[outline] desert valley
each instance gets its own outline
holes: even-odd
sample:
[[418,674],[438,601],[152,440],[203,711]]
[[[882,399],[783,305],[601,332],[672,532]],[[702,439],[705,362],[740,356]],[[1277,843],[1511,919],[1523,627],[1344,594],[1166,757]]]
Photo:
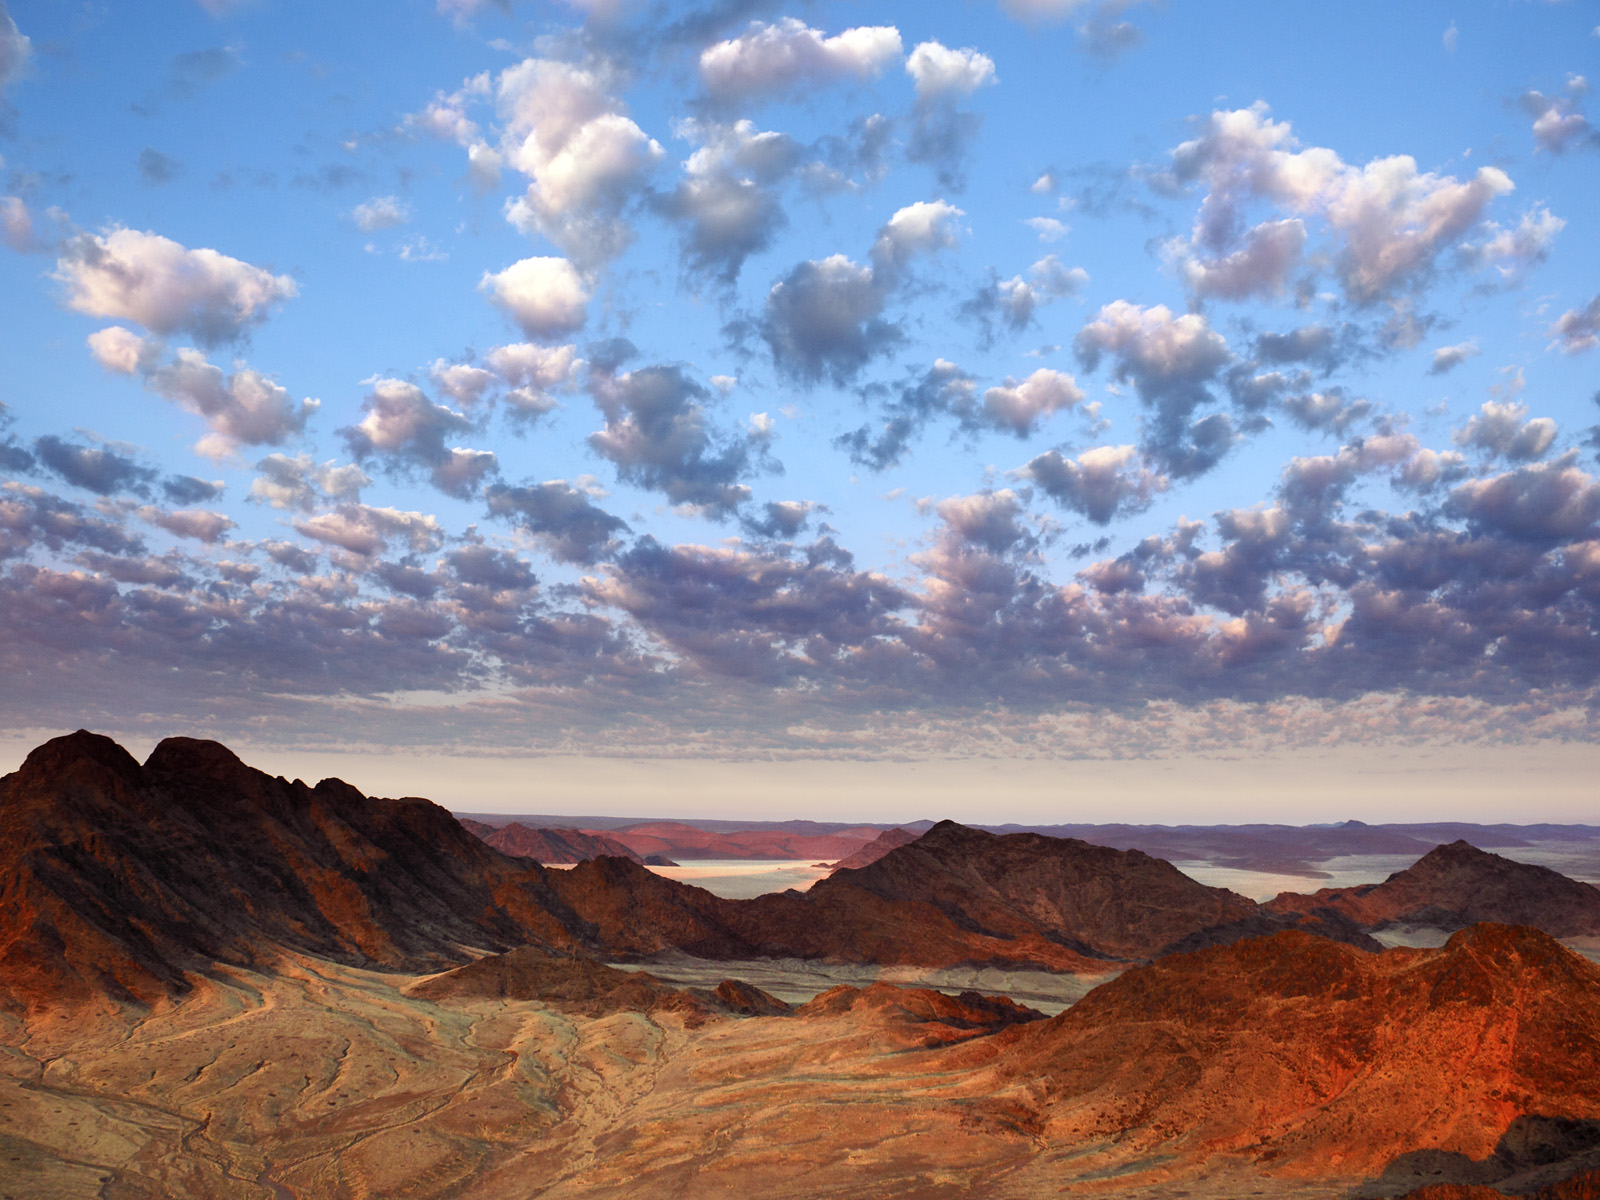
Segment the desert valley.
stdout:
[[[0,1194],[9,1197],[229,1197],[294,1200],[370,1197],[1030,1196],[1593,1197],[1600,1165],[1600,889],[1453,839],[1381,883],[1283,894],[1265,904],[1197,881],[1151,853],[1030,832],[996,834],[945,821],[917,831],[822,834],[847,863],[808,888],[733,900],[656,873],[618,831],[544,830],[544,852],[586,856],[564,868],[496,849],[496,826],[463,822],[425,799],[378,800],[337,779],[312,786],[256,772],[218,743],[169,738],[141,765],[112,740],[82,731],[44,744],[0,784],[0,1062]],[[1415,836],[1401,828],[1166,830],[1162,838],[1277,845],[1275,866],[1319,836],[1336,852]],[[709,830],[666,844],[658,827],[645,849],[739,848],[741,830]],[[1532,830],[1580,857],[1600,846],[1600,829]],[[771,855],[776,837],[814,853],[801,834],[744,831],[744,851]]]

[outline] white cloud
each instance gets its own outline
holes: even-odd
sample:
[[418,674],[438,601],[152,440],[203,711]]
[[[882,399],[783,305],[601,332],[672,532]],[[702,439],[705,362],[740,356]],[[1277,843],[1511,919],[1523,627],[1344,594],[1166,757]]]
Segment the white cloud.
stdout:
[[881,269],[902,267],[912,256],[954,247],[957,243],[958,223],[965,211],[941,200],[931,202],[919,201],[897,210],[880,230],[872,252],[875,264]]
[[1025,218],[1022,222],[1037,234],[1041,242],[1050,243],[1061,240],[1070,232],[1069,227],[1058,219],[1046,217]]
[[700,55],[699,66],[702,79],[709,93],[720,98],[734,99],[787,90],[809,81],[827,81],[840,78],[871,79],[903,53],[899,32],[892,26],[852,28],[830,38],[793,17],[770,24],[755,21],[743,35],[711,45]]
[[350,214],[361,232],[369,233],[402,225],[410,219],[409,206],[397,196],[377,196],[356,206]]
[[1540,205],[1524,214],[1515,228],[1506,229],[1493,222],[1486,223],[1484,242],[1462,246],[1468,260],[1481,267],[1493,267],[1507,283],[1520,279],[1529,267],[1545,260],[1556,236],[1567,224]]
[[1557,340],[1563,352],[1570,355],[1593,348],[1600,344],[1600,295],[1596,295],[1585,307],[1567,310],[1552,326],[1550,332]]
[[1074,460],[1052,450],[1035,458],[1017,472],[1021,477],[1029,478],[1060,504],[1083,515],[1095,523],[1105,525],[1116,516],[1148,507],[1155,495],[1167,489],[1170,480],[1138,461],[1139,454],[1135,445],[1097,446],[1085,451]]
[[1528,411],[1525,405],[1514,401],[1501,402],[1492,400],[1481,405],[1480,413],[1454,434],[1454,440],[1458,445],[1479,447],[1491,454],[1519,461],[1529,461],[1542,457],[1553,443],[1557,433],[1556,423],[1548,417],[1525,420]]
[[204,419],[212,432],[195,445],[196,451],[211,458],[222,458],[243,445],[279,444],[303,430],[310,415],[318,409],[320,401],[307,398],[296,404],[287,390],[255,370],[244,368],[229,376],[194,349],[179,349],[173,361],[147,372],[146,383],[158,394]]
[[980,87],[997,82],[994,60],[972,48],[950,49],[935,41],[920,43],[907,59],[905,69],[913,79],[918,99],[924,101],[969,95]]
[[1201,135],[1174,149],[1172,179],[1179,184],[1199,180],[1207,186],[1189,243],[1179,248],[1185,275],[1198,282],[1213,280],[1219,294],[1248,294],[1279,287],[1302,239],[1285,221],[1247,226],[1245,209],[1251,201],[1266,201],[1297,217],[1315,215],[1324,218],[1338,240],[1334,266],[1350,298],[1365,304],[1407,289],[1426,275],[1441,252],[1473,231],[1493,200],[1514,190],[1511,179],[1496,167],[1482,167],[1467,181],[1420,171],[1412,157],[1400,155],[1374,160],[1363,167],[1350,166],[1328,148],[1297,149],[1289,123],[1271,121],[1263,104],[1248,109],[1212,112]]
[[356,464],[337,465],[335,459],[319,464],[308,454],[292,457],[273,453],[255,464],[259,475],[252,483],[249,494],[251,500],[279,509],[308,511],[328,501],[353,502],[359,499],[360,490],[372,482],[369,476]]
[[443,542],[443,528],[435,517],[423,513],[348,503],[335,511],[294,522],[294,528],[305,536],[336,546],[362,557],[369,557],[386,549],[391,539],[400,538],[415,552],[424,552],[438,548]]
[[1087,397],[1071,375],[1042,367],[1020,383],[1008,379],[1005,385],[986,390],[983,405],[983,415],[988,422],[1023,437],[1030,434],[1041,420],[1057,412],[1069,410],[1082,402]]
[[83,233],[67,244],[54,277],[65,286],[69,307],[91,316],[135,321],[159,336],[185,332],[205,346],[237,339],[265,320],[271,307],[298,294],[295,281],[209,249],[189,250],[173,240],[120,227],[103,236]]
[[41,248],[36,237],[31,215],[24,201],[17,196],[0,196],[0,242],[16,252],[25,253]]
[[1453,345],[1440,347],[1433,351],[1429,373],[1436,375],[1446,373],[1480,352],[1480,348],[1475,338],[1468,341]]
[[497,377],[493,371],[463,363],[451,363],[441,358],[435,360],[430,369],[430,376],[437,390],[460,404],[470,407],[478,403],[497,382]]
[[491,349],[485,358],[490,368],[511,387],[503,398],[513,417],[533,421],[556,408],[557,402],[550,392],[570,383],[584,363],[577,355],[575,345],[546,347],[528,343],[517,343]]
[[206,510],[187,510],[167,511],[154,506],[142,506],[138,511],[142,519],[179,537],[195,539],[213,545],[230,529],[235,527],[235,522],[222,513]]
[[566,259],[552,257],[531,257],[515,263],[498,273],[485,273],[478,286],[494,303],[503,308],[530,338],[547,339],[576,331],[584,324],[589,295],[578,273]]
[[142,374],[152,368],[154,360],[161,354],[161,346],[144,338],[121,326],[110,326],[89,335],[86,340],[93,357],[102,368],[113,373],[128,375]]

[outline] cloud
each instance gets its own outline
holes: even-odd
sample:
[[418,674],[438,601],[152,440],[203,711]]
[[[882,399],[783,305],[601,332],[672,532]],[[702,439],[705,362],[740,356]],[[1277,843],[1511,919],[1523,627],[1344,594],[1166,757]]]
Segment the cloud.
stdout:
[[225,483],[221,481],[209,481],[194,476],[180,475],[170,477],[162,482],[161,488],[164,495],[169,501],[179,505],[192,506],[219,498],[226,489]]
[[528,337],[547,341],[574,332],[584,325],[589,294],[581,278],[570,262],[562,258],[532,257],[517,262],[498,273],[484,273],[478,288],[508,314]]
[[467,408],[471,408],[481,403],[488,392],[499,384],[500,380],[495,372],[466,363],[453,363],[441,358],[435,360],[429,370],[430,378],[439,392]]
[[881,284],[892,287],[913,258],[956,246],[959,228],[958,219],[965,215],[964,211],[941,200],[929,202],[919,201],[897,210],[879,231],[871,251],[871,257]]
[[901,342],[899,328],[881,318],[887,295],[871,268],[838,254],[826,258],[802,262],[769,290],[760,329],[780,373],[809,384],[829,380],[842,386],[856,376],[873,360]]
[[190,250],[163,236],[118,227],[103,235],[81,234],[66,243],[53,277],[64,286],[69,307],[90,316],[135,321],[156,335],[188,334],[204,347],[237,340],[266,320],[272,307],[299,294],[295,281],[209,249]]
[[741,527],[753,535],[771,539],[792,540],[808,527],[812,513],[827,510],[826,506],[810,501],[778,501],[763,503],[759,517],[745,516],[741,521]]
[[1194,419],[1195,411],[1214,399],[1209,386],[1232,357],[1226,343],[1201,314],[1190,313],[1175,317],[1166,306],[1141,307],[1119,299],[1105,307],[1077,333],[1073,349],[1087,370],[1094,371],[1106,353],[1115,358],[1114,378],[1132,382],[1142,402],[1154,412],[1144,434],[1144,452],[1175,478],[1191,477],[1212,469],[1237,439],[1233,424],[1224,412]]
[[1070,231],[1068,226],[1056,218],[1042,217],[1025,218],[1022,222],[1035,232],[1041,242],[1050,243],[1063,239]]
[[1556,236],[1567,223],[1542,207],[1535,207],[1523,215],[1516,227],[1507,229],[1492,221],[1484,223],[1484,239],[1480,242],[1462,244],[1462,254],[1472,266],[1495,269],[1505,284],[1517,283],[1531,267],[1545,261]]
[[1039,306],[1079,292],[1089,283],[1088,273],[1081,267],[1067,268],[1052,253],[1035,262],[1029,269],[1028,278],[1018,275],[1008,280],[995,279],[962,306],[962,314],[978,321],[985,343],[993,340],[993,320],[998,316],[1013,333],[1021,332],[1031,324]]
[[[196,451],[210,458],[223,458],[245,445],[277,445],[302,432],[310,416],[321,406],[318,400],[307,398],[296,404],[288,390],[254,369],[240,368],[230,375],[207,360],[197,349],[179,349],[171,362],[145,369],[145,384],[157,394],[205,420],[211,432],[195,446]],[[95,346],[97,357],[104,346]]]
[[1475,338],[1468,341],[1448,346],[1439,347],[1432,352],[1431,363],[1428,373],[1432,375],[1441,375],[1447,373],[1464,362],[1480,353],[1480,348]]
[[510,387],[503,398],[513,420],[530,423],[553,410],[558,404],[551,392],[570,384],[585,363],[577,355],[575,345],[547,347],[524,342],[493,348],[485,357],[485,361]]
[[236,527],[235,522],[223,514],[213,511],[196,509],[171,511],[152,506],[143,506],[138,511],[142,519],[179,537],[193,539],[209,544],[215,544],[231,529]]
[[0,559],[18,557],[36,545],[58,554],[71,545],[83,546],[116,555],[143,554],[143,541],[127,533],[120,524],[88,513],[82,506],[62,499],[40,488],[13,481],[0,482]]
[[172,182],[182,175],[184,167],[180,161],[149,147],[145,147],[139,154],[136,164],[136,168],[142,182],[152,185],[162,185]]
[[1040,368],[1020,383],[1010,379],[1002,386],[989,388],[985,393],[981,416],[986,423],[1013,433],[1021,439],[1031,435],[1043,419],[1055,413],[1073,409],[1085,400],[1086,395],[1071,375],[1048,368]]
[[150,484],[157,478],[157,472],[113,451],[67,442],[53,435],[45,435],[34,440],[34,452],[42,465],[68,483],[103,496],[109,496],[125,492],[148,496]]
[[790,91],[809,83],[824,83],[847,78],[863,80],[875,77],[902,54],[901,38],[895,27],[855,27],[829,38],[795,18],[786,17],[775,23],[753,22],[743,35],[708,46],[700,55],[699,72],[707,92],[715,99],[732,102]]
[[370,558],[386,550],[393,540],[399,540],[413,551],[419,553],[437,549],[443,542],[444,532],[436,517],[423,513],[357,504],[345,504],[331,512],[297,520],[293,527],[303,535],[364,558]]
[[1553,443],[1557,433],[1556,423],[1548,417],[1525,420],[1528,411],[1525,405],[1512,401],[1500,402],[1491,400],[1482,405],[1480,413],[1454,434],[1455,444],[1479,448],[1491,455],[1519,461],[1527,461],[1541,458]]
[[1115,517],[1137,512],[1149,507],[1155,495],[1167,489],[1170,480],[1139,461],[1138,449],[1131,445],[1094,447],[1083,452],[1074,460],[1053,449],[1036,457],[1017,473],[1034,482],[1049,496],[1064,507],[1081,514],[1096,524],[1106,525]]
[[159,343],[150,341],[121,326],[110,326],[89,335],[86,340],[92,356],[101,367],[109,372],[126,375],[142,374],[152,370],[162,354],[162,347]]
[[542,233],[586,268],[616,258],[632,241],[632,231],[620,215],[664,153],[662,147],[625,114],[624,106],[610,94],[604,79],[594,71],[550,59],[530,58],[500,74],[496,100],[504,122],[502,158],[531,181],[525,194],[507,206],[507,218],[522,231]]
[[1084,17],[1076,26],[1086,48],[1093,53],[1113,57],[1136,46],[1142,39],[1142,32],[1130,22],[1122,19],[1124,14],[1142,0],[1001,0],[1000,8],[1010,15],[1027,23],[1057,22],[1069,19],[1081,13]]
[[1527,465],[1491,478],[1462,483],[1450,495],[1448,509],[1479,529],[1518,540],[1546,543],[1600,536],[1600,482],[1574,466],[1571,453],[1550,463]]
[[928,41],[918,45],[906,60],[905,69],[912,78],[919,101],[929,103],[950,98],[969,96],[978,89],[998,82],[993,59],[970,47],[951,49],[935,41]]
[[21,33],[4,3],[0,1],[0,90],[21,79],[27,70],[32,51],[31,40]]
[[0,196],[0,241],[15,252],[26,253],[43,248],[36,236],[32,218],[26,204],[19,196]]
[[462,498],[475,494],[485,477],[498,471],[497,457],[491,452],[447,446],[445,439],[473,428],[471,422],[462,414],[429,400],[416,385],[396,379],[376,378],[368,381],[372,388],[362,405],[365,415],[359,424],[341,431],[350,454],[358,463],[377,456],[393,468],[421,467],[427,470],[432,484],[448,494]]
[[1570,355],[1591,349],[1600,344],[1600,294],[1583,307],[1567,310],[1551,327],[1550,332],[1563,352]]
[[397,196],[389,195],[374,197],[355,206],[350,215],[360,230],[366,234],[403,225],[410,219],[410,207]]
[[1534,119],[1531,131],[1538,151],[1560,155],[1575,147],[1593,148],[1600,145],[1600,137],[1583,114],[1581,100],[1589,88],[1582,76],[1569,77],[1565,96],[1547,96],[1536,90],[1526,91],[1520,99],[1521,107]]
[[591,448],[616,465],[620,480],[665,494],[672,503],[698,509],[713,517],[725,517],[750,497],[750,489],[740,481],[764,462],[768,437],[762,428],[717,436],[710,430],[705,402],[711,394],[676,366],[654,366],[620,374],[598,371],[591,374],[590,391],[606,419],[605,427],[588,438]]
[[1297,425],[1310,430],[1343,433],[1353,424],[1371,415],[1373,406],[1366,398],[1350,398],[1341,387],[1333,387],[1320,391],[1310,391],[1286,397],[1282,402],[1283,409]]
[[[1171,185],[1203,184],[1205,191],[1189,240],[1169,248],[1190,284],[1232,299],[1281,290],[1300,257],[1306,238],[1303,218],[1320,217],[1334,238],[1333,265],[1348,298],[1362,306],[1414,290],[1427,278],[1442,253],[1468,236],[1482,219],[1490,203],[1513,190],[1512,180],[1496,167],[1482,167],[1466,181],[1419,171],[1414,159],[1401,155],[1373,160],[1364,167],[1348,165],[1331,148],[1299,149],[1289,123],[1271,121],[1263,104],[1247,109],[1213,112],[1196,137],[1172,151]],[[1248,225],[1247,211],[1257,201],[1290,213],[1287,219]]]
[[1014,548],[1030,549],[1038,543],[1038,537],[1023,526],[1021,518],[1026,511],[1020,497],[1009,488],[947,499],[935,505],[935,510],[948,529],[963,542],[981,547],[995,554],[1002,554]]
[[919,44],[906,61],[906,71],[912,76],[916,90],[912,132],[906,147],[907,160],[932,166],[941,185],[959,191],[966,183],[960,165],[967,148],[981,129],[982,117],[958,107],[960,101],[972,95],[978,88],[998,82],[992,59],[971,48],[951,49],[932,41]]
[[248,497],[252,501],[268,504],[273,508],[309,512],[330,502],[345,503],[359,501],[360,490],[372,482],[369,476],[356,464],[337,465],[334,459],[318,465],[308,453],[292,457],[273,453],[256,463],[257,477],[252,483]]
[[493,485],[484,491],[490,514],[510,520],[531,534],[550,555],[559,561],[587,565],[592,564],[615,549],[618,535],[630,529],[625,522],[594,504],[589,493],[573,486],[564,479],[522,486]]

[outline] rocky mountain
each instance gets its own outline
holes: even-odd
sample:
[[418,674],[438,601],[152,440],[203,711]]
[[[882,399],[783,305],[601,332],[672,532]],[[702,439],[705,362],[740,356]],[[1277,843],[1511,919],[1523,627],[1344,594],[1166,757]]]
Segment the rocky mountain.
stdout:
[[900,828],[893,828],[878,835],[875,839],[851,854],[833,864],[833,870],[853,869],[867,866],[881,858],[892,850],[916,840],[919,835]]
[[497,950],[532,941],[573,947],[585,936],[536,864],[503,856],[467,832],[443,809],[423,799],[376,800],[335,779],[310,786],[255,771],[218,743],[181,738],[163,740],[143,765],[110,739],[82,731],[37,747],[18,771],[0,779],[0,1003],[15,1007],[106,997],[145,1001],[187,989],[185,973],[219,963],[263,966],[283,947],[345,962],[422,971],[462,960],[462,945]]
[[462,825],[494,848],[507,855],[530,858],[544,864],[563,865],[584,861],[604,855],[627,858],[642,863],[644,859],[625,844],[608,835],[589,831],[559,828],[531,828],[518,822],[495,826],[472,820],[461,820]]
[[803,833],[772,828],[726,831],[710,830],[680,822],[654,820],[610,831],[610,835],[640,856],[659,855],[675,860],[754,859],[832,861],[849,855],[876,837],[880,831],[873,827],[852,828],[824,834]]
[[1437,1182],[1454,1182],[1446,1168],[1490,1159],[1516,1117],[1592,1123],[1600,1116],[1600,969],[1539,930],[1484,923],[1454,935],[1443,949],[1367,953],[1297,931],[1166,958],[1125,972],[1052,1020],[999,1035],[984,1051],[993,1056],[997,1103],[1023,1104],[1034,1114],[1043,1138],[1056,1143],[1113,1138],[1128,1156],[1170,1155],[1175,1165],[1235,1155],[1282,1176],[1379,1175],[1408,1153],[1427,1154]]
[[1274,914],[1344,917],[1370,931],[1392,926],[1424,926],[1453,931],[1484,920],[1533,926],[1557,937],[1600,935],[1600,888],[1571,879],[1545,867],[1517,862],[1458,841],[1435,848],[1410,867],[1377,884],[1280,895],[1264,906]]

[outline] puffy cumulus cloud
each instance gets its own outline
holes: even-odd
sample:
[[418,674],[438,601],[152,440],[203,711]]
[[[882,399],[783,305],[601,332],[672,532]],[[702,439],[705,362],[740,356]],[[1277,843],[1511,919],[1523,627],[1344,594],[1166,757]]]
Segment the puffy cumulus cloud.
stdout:
[[1491,401],[1483,403],[1479,413],[1453,434],[1456,444],[1480,449],[1491,455],[1519,461],[1539,459],[1549,450],[1557,434],[1557,424],[1550,418],[1527,419],[1527,406],[1513,401]]
[[401,125],[403,132],[455,141],[467,150],[469,179],[477,191],[485,192],[499,183],[505,156],[485,140],[480,125],[468,115],[469,107],[486,101],[494,94],[490,72],[485,71],[465,80],[462,87],[453,92],[437,91],[432,101],[419,112],[407,115]]
[[169,477],[160,484],[163,495],[172,503],[185,506],[192,506],[218,499],[226,489],[224,481],[209,481],[195,476],[181,475]]
[[1368,399],[1348,396],[1343,388],[1335,386],[1319,391],[1307,391],[1285,397],[1281,403],[1284,412],[1300,427],[1310,430],[1344,434],[1350,426],[1371,416],[1374,408]]
[[1567,223],[1542,207],[1536,207],[1523,215],[1515,227],[1504,228],[1492,221],[1484,223],[1484,237],[1480,242],[1462,244],[1463,257],[1474,266],[1495,271],[1506,285],[1518,282],[1531,267],[1545,261],[1556,236]]
[[808,84],[847,79],[870,80],[900,58],[903,48],[899,31],[891,26],[855,27],[829,37],[796,18],[786,17],[775,23],[753,22],[743,34],[708,46],[699,57],[699,73],[707,92],[715,99],[731,102],[748,100],[763,95],[787,92]]
[[247,497],[252,501],[266,504],[274,508],[309,512],[330,502],[341,503],[358,501],[360,490],[372,482],[369,476],[356,464],[338,465],[335,459],[319,464],[309,455],[289,456],[274,453],[256,463],[257,477],[252,483]]
[[65,244],[54,277],[63,286],[67,303],[73,310],[95,317],[130,320],[161,336],[187,333],[204,347],[236,340],[267,319],[272,307],[298,294],[294,280],[209,249],[191,250],[161,235],[117,227],[104,235],[80,234]]
[[494,348],[484,357],[490,368],[509,386],[503,400],[513,420],[530,424],[554,409],[558,403],[552,393],[571,384],[584,364],[573,344],[551,347],[525,343],[517,343]]
[[966,182],[960,165],[966,150],[981,128],[981,116],[959,108],[959,103],[984,86],[998,82],[992,59],[971,48],[951,49],[932,41],[919,44],[906,61],[906,71],[913,77],[916,93],[911,134],[906,147],[907,160],[932,166],[941,185],[958,191]]
[[613,552],[619,535],[630,530],[625,522],[594,503],[592,493],[562,479],[520,486],[496,484],[486,489],[485,497],[491,514],[510,521],[531,534],[546,552],[559,561],[588,565]]
[[1547,96],[1536,90],[1528,90],[1519,100],[1524,111],[1534,119],[1531,130],[1537,150],[1559,155],[1574,147],[1600,147],[1600,137],[1582,112],[1582,98],[1590,88],[1583,76],[1571,76],[1567,82],[1566,95]]
[[401,380],[379,378],[368,381],[372,388],[363,403],[364,418],[358,424],[341,431],[350,454],[359,462],[377,456],[398,469],[425,468],[433,485],[450,495],[464,498],[475,493],[485,478],[499,469],[494,453],[448,446],[445,440],[472,427],[471,422],[462,414],[428,399],[418,386]]
[[540,340],[550,340],[574,332],[582,327],[586,319],[589,294],[577,270],[565,258],[531,257],[519,261],[497,273],[484,272],[478,288],[503,309],[527,336]]
[[882,318],[887,293],[870,266],[858,264],[840,253],[827,258],[802,262],[769,290],[759,328],[779,372],[793,379],[814,384],[828,379],[842,386],[854,378],[875,358],[894,348],[903,339],[898,327]]
[[68,483],[103,496],[128,492],[147,497],[158,473],[113,450],[71,443],[53,435],[46,435],[34,440],[34,452],[40,464]]
[[429,370],[430,379],[439,392],[465,407],[471,408],[482,402],[489,391],[498,385],[499,379],[493,371],[466,363],[453,363],[441,358],[435,360]]
[[890,641],[901,627],[894,613],[912,605],[912,597],[881,574],[853,570],[846,555],[824,540],[797,554],[782,544],[753,550],[663,545],[647,537],[584,585],[591,602],[620,610],[679,657],[692,675],[721,681],[738,680],[793,686],[811,680],[836,686],[842,679],[870,679],[873,668],[885,659],[902,657]]
[[1550,332],[1564,354],[1574,354],[1591,349],[1600,344],[1600,295],[1596,295],[1585,307],[1566,310],[1551,327]]
[[1466,518],[1472,527],[1520,541],[1543,543],[1594,539],[1600,532],[1600,482],[1574,465],[1575,455],[1570,453],[1551,462],[1530,464],[1490,478],[1462,483],[1450,493],[1448,512]]
[[989,388],[984,395],[981,416],[986,423],[1013,433],[1020,438],[1032,434],[1040,422],[1054,413],[1070,410],[1084,402],[1086,395],[1071,375],[1048,368],[1041,368],[1020,382],[1009,379],[1001,386]]
[[293,527],[303,535],[361,558],[371,558],[387,550],[392,542],[398,541],[417,554],[439,549],[445,532],[435,516],[421,513],[354,503],[342,505],[333,511],[296,520]]
[[904,69],[911,76],[919,101],[930,102],[950,97],[970,95],[981,87],[998,82],[993,59],[971,47],[951,49],[935,41],[920,43],[907,58]]
[[0,559],[20,557],[36,546],[58,554],[71,547],[83,547],[118,556],[144,554],[144,544],[140,538],[129,534],[120,522],[90,513],[82,506],[40,488],[15,481],[0,482]]
[[[1335,241],[1334,265],[1348,298],[1366,305],[1413,290],[1425,280],[1444,251],[1459,244],[1479,226],[1490,203],[1513,190],[1512,180],[1496,167],[1483,167],[1467,180],[1420,171],[1414,159],[1401,155],[1374,160],[1362,168],[1345,163],[1335,151],[1322,147],[1298,148],[1289,123],[1272,121],[1264,104],[1247,109],[1213,112],[1196,137],[1173,150],[1170,183],[1180,186],[1198,182],[1206,189],[1188,242],[1171,248],[1192,287],[1233,299],[1281,290],[1300,258],[1308,233],[1299,220],[1314,216],[1324,221]],[[1247,212],[1258,201],[1288,212],[1289,218],[1249,225]]]
[[355,206],[350,214],[358,229],[366,234],[403,225],[410,220],[410,209],[408,204],[395,195],[374,197]]
[[964,211],[941,200],[931,202],[919,201],[897,210],[879,231],[871,250],[873,263],[882,283],[890,287],[915,257],[955,247],[958,241],[959,219],[965,215]]
[[93,358],[104,369],[112,373],[128,375],[142,374],[153,370],[162,353],[162,344],[143,338],[122,326],[110,326],[89,335],[86,340]]
[[211,459],[226,457],[245,445],[277,445],[302,432],[310,415],[320,407],[320,402],[309,397],[297,403],[285,388],[255,370],[243,367],[228,375],[193,348],[178,349],[172,360],[149,368],[145,375],[146,385],[157,394],[205,420],[210,431],[194,448]]
[[1437,348],[1432,352],[1429,375],[1441,375],[1447,373],[1471,358],[1480,353],[1480,348],[1475,338],[1467,341]]
[[992,340],[994,319],[999,317],[1012,332],[1020,332],[1032,324],[1036,311],[1040,306],[1081,291],[1089,282],[1088,273],[1081,267],[1066,268],[1055,254],[1050,254],[1030,266],[1027,278],[1017,275],[1008,280],[995,279],[962,306],[962,315],[977,320],[986,343]]
[[1238,438],[1231,420],[1224,412],[1195,418],[1196,410],[1213,399],[1209,386],[1232,357],[1225,341],[1199,313],[1176,316],[1164,305],[1145,308],[1120,300],[1103,307],[1092,321],[1085,324],[1074,340],[1074,350],[1086,369],[1093,372],[1108,353],[1115,359],[1114,377],[1132,382],[1142,402],[1154,411],[1146,426],[1143,447],[1146,455],[1155,459],[1166,473],[1181,478],[1201,474],[1215,466]]
[[589,446],[616,466],[620,480],[664,494],[673,504],[691,507],[718,518],[725,517],[751,496],[743,478],[766,465],[767,431],[759,425],[751,430],[715,435],[710,428],[705,404],[711,394],[676,366],[653,366],[619,374],[603,371],[592,371],[589,388],[607,423],[589,438]]
[[1072,460],[1054,449],[1036,457],[1018,471],[1063,507],[1079,513],[1096,524],[1105,525],[1118,516],[1140,511],[1148,507],[1155,496],[1169,487],[1169,480],[1141,461],[1137,447],[1130,445],[1093,447]]
[[178,537],[197,540],[213,546],[231,529],[236,527],[235,522],[222,513],[208,510],[192,509],[172,511],[153,506],[143,506],[137,511],[143,520]]
[[775,233],[788,222],[774,187],[800,167],[801,148],[785,134],[758,130],[750,120],[741,120],[730,125],[688,119],[677,126],[678,136],[699,144],[684,164],[684,177],[672,191],[655,199],[656,211],[683,226],[683,253],[689,271],[730,284],[736,279],[746,258],[769,247]]
[[596,71],[549,59],[530,58],[500,74],[496,99],[504,125],[501,152],[505,163],[531,180],[526,193],[507,207],[507,218],[524,232],[540,232],[585,266],[597,265],[620,254],[632,240],[632,231],[621,215],[665,152],[626,114],[623,105],[609,91],[606,80]]
[[525,591],[534,587],[537,581],[529,565],[512,554],[480,544],[466,546],[445,556],[445,560],[452,574],[463,584],[496,592]]
[[935,504],[935,511],[948,530],[963,542],[978,546],[994,554],[1001,554],[1016,549],[1027,550],[1036,546],[1040,539],[1025,523],[1026,509],[1020,496],[1009,488],[949,498]]
[[31,40],[20,31],[4,3],[0,1],[0,90],[22,77],[27,69],[32,53]]

